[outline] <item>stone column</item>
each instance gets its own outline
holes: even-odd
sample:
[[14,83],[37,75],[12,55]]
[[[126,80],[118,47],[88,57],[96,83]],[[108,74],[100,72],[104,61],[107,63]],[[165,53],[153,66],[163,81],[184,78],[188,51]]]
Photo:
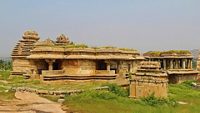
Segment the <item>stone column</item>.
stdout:
[[53,70],[53,62],[49,62],[48,65],[49,63],[49,70]]
[[176,61],[177,60],[173,59],[173,69],[177,68],[176,67]]
[[110,70],[111,65],[110,67],[111,64],[109,60],[106,60],[105,62],[107,66],[107,68],[106,66],[107,71],[111,71]]
[[182,64],[180,63],[182,63],[180,59],[178,61],[178,69],[179,69],[183,68],[181,66]]
[[166,59],[163,59],[163,69],[166,70]]
[[174,60],[170,59],[170,69],[173,69],[173,61]]
[[190,64],[190,69],[192,69],[192,59],[188,60],[190,61],[190,63],[189,66]]
[[53,63],[56,61],[54,60],[45,60],[48,64],[48,70],[53,70]]
[[107,63],[107,71],[110,71],[110,63]]
[[199,54],[197,61],[197,70],[200,71],[200,56]]
[[129,66],[130,69],[129,72],[132,72],[133,67],[133,63],[131,63],[133,62],[129,63],[130,68]]
[[191,68],[190,67],[190,63],[188,58],[187,60],[187,69]]
[[188,62],[187,63],[188,67],[187,65],[188,69],[191,69],[190,65],[191,67],[191,63],[190,59],[187,59]]
[[185,69],[186,67],[186,63],[184,58],[182,61],[182,68]]
[[178,69],[178,61],[179,60],[175,59],[175,69]]

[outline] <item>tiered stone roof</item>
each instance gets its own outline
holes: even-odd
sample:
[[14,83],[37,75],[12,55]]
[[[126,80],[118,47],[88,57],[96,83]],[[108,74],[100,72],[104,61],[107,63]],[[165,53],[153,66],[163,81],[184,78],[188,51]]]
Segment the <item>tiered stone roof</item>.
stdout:
[[129,60],[140,59],[144,59],[137,50],[133,49],[122,48],[110,47],[88,47],[87,45],[83,44],[75,44],[72,42],[70,42],[69,37],[68,37],[64,35],[63,34],[58,37],[56,41],[54,41],[50,39],[49,38],[43,41],[37,41],[39,40],[39,36],[37,32],[33,31],[27,31],[22,35],[23,39],[18,42],[12,53],[12,57],[26,57],[29,59],[120,59]]
[[12,52],[12,57],[26,56],[30,55],[30,50],[32,50],[34,46],[34,43],[38,41],[39,40],[39,36],[37,32],[33,31],[28,31],[24,32],[24,33],[22,37],[24,39],[20,40],[19,41],[15,47]]
[[139,64],[139,68],[137,70],[136,76],[138,76],[140,78],[139,76],[167,76],[167,74],[163,71],[160,69],[160,63],[155,61],[144,61]]

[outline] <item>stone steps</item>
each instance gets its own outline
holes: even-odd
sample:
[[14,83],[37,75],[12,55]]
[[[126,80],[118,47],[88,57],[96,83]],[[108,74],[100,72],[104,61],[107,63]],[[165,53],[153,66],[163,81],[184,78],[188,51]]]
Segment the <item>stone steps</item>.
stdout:
[[43,80],[46,81],[62,80],[112,80],[116,79],[116,75],[104,76],[101,75],[101,76],[96,75],[92,76],[80,76],[82,75],[78,76],[57,76],[59,75],[54,76],[50,75],[52,76],[43,76]]

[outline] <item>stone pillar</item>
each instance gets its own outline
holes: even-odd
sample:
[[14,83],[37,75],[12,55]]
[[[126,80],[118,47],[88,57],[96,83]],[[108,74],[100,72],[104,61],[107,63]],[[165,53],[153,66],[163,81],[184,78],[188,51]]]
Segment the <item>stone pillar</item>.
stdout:
[[174,60],[170,59],[170,69],[173,69],[173,61]]
[[53,70],[53,62],[49,62],[48,65],[49,63],[49,70]]
[[190,63],[188,59],[187,60],[187,69],[191,68],[190,67]]
[[179,60],[175,59],[175,69],[178,69],[178,61]]
[[190,59],[190,69],[192,69],[192,59]]
[[199,54],[197,61],[197,70],[200,71],[200,56]]
[[130,66],[130,72],[133,72],[133,63],[131,63]]
[[177,68],[176,67],[176,61],[177,60],[173,59],[173,69]]
[[53,70],[53,63],[56,61],[54,60],[45,60],[48,64],[48,70]]
[[188,67],[187,65],[188,69],[191,69],[190,65],[191,67],[191,63],[190,59],[187,59],[187,63]]
[[166,70],[166,59],[163,59],[163,69]]
[[186,63],[184,58],[182,61],[182,68],[185,69],[186,69]]
[[107,63],[107,71],[110,71],[110,63]]
[[105,62],[107,66],[106,70],[107,68],[107,71],[110,71],[110,66],[111,68],[110,64],[111,64],[109,60],[107,61],[105,61]]

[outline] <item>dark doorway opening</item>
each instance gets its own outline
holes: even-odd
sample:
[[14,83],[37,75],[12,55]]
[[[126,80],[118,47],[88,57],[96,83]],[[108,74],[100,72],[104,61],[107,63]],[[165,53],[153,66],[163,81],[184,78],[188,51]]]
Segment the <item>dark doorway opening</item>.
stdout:
[[42,74],[42,70],[48,70],[48,62],[47,64],[45,60],[38,60],[35,62],[37,65],[37,72],[38,74]]
[[107,65],[104,60],[100,60],[96,62],[96,70],[107,70]]
[[62,61],[60,60],[56,60],[53,64],[53,70],[61,70],[62,68]]

